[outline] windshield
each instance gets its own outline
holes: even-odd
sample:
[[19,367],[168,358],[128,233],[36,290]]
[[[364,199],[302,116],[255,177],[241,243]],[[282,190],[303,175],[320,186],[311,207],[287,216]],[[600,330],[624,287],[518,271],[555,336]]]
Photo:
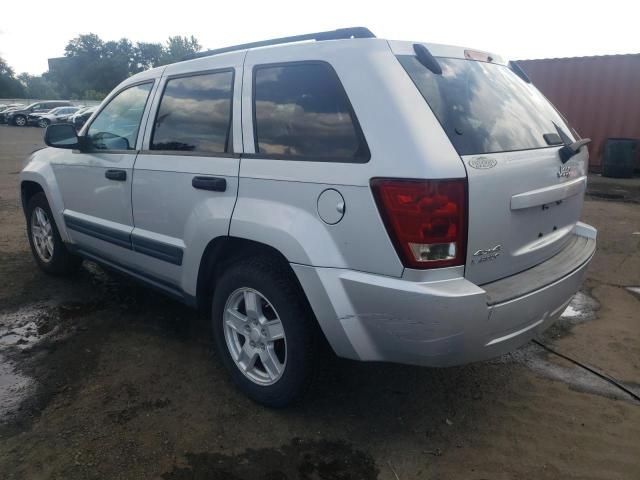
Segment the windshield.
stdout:
[[437,58],[443,70],[441,75],[434,74],[420,63],[416,56],[402,54],[398,59],[435,114],[452,143],[460,155],[468,155],[549,147],[542,135],[549,133],[557,133],[554,123],[567,132],[571,131],[560,115],[545,97],[532,85],[525,82],[504,65],[450,58]]

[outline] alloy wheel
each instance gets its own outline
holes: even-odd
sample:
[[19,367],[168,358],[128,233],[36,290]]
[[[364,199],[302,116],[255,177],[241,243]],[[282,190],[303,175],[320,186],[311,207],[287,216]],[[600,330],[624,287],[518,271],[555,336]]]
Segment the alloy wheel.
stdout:
[[264,386],[276,383],[282,376],[285,369],[287,357],[287,350],[286,339],[283,324],[275,309],[263,294],[253,289],[244,287],[233,292],[227,300],[223,315],[225,341],[232,358],[238,369],[254,383]]
[[48,263],[52,260],[54,251],[54,241],[52,223],[44,209],[37,207],[32,211],[31,222],[31,235],[36,252],[41,261]]

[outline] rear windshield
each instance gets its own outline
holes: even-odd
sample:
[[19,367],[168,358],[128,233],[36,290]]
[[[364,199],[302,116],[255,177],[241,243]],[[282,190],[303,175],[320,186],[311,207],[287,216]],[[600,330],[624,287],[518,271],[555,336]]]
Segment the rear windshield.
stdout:
[[517,76],[506,66],[476,61],[450,58],[437,58],[443,72],[441,76],[434,74],[420,63],[416,57],[411,55],[400,55],[399,60],[435,114],[452,143],[460,155],[467,155],[542,148],[549,146],[543,137],[545,133],[557,133],[554,123],[564,130],[567,134],[571,131],[557,111],[537,89]]

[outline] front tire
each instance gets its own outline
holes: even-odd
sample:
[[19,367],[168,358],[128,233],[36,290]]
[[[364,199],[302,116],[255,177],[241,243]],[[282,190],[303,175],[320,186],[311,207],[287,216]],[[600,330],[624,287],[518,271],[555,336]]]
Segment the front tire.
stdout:
[[16,126],[20,126],[21,127],[26,125],[27,121],[25,116],[21,115],[16,115],[13,120],[13,124]]
[[301,398],[310,385],[314,376],[318,349],[318,330],[301,290],[288,266],[284,261],[269,257],[257,257],[239,261],[224,271],[216,284],[212,307],[212,319],[214,339],[219,353],[234,382],[242,392],[257,402],[270,407],[282,408]]
[[40,119],[38,122],[38,126],[41,128],[46,128],[50,123],[51,122],[47,119]]
[[44,193],[40,192],[34,195],[27,204],[27,232],[32,253],[39,267],[45,272],[52,275],[67,275],[76,271],[82,262],[80,258],[70,253],[61,238],[49,206],[48,202]]

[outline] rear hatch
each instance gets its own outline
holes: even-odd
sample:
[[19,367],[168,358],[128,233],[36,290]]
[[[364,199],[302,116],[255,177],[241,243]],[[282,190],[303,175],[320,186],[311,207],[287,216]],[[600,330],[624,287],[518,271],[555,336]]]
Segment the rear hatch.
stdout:
[[587,151],[586,147],[564,164],[560,159],[561,135],[573,142],[571,130],[563,118],[540,92],[495,56],[447,46],[439,57],[437,47],[427,46],[433,53],[443,73],[435,73],[420,62],[416,55],[400,54],[396,56],[436,116],[465,165],[468,179],[468,232],[465,276],[478,284],[488,283],[533,267],[559,252],[571,237],[573,228],[580,217],[586,181]]

